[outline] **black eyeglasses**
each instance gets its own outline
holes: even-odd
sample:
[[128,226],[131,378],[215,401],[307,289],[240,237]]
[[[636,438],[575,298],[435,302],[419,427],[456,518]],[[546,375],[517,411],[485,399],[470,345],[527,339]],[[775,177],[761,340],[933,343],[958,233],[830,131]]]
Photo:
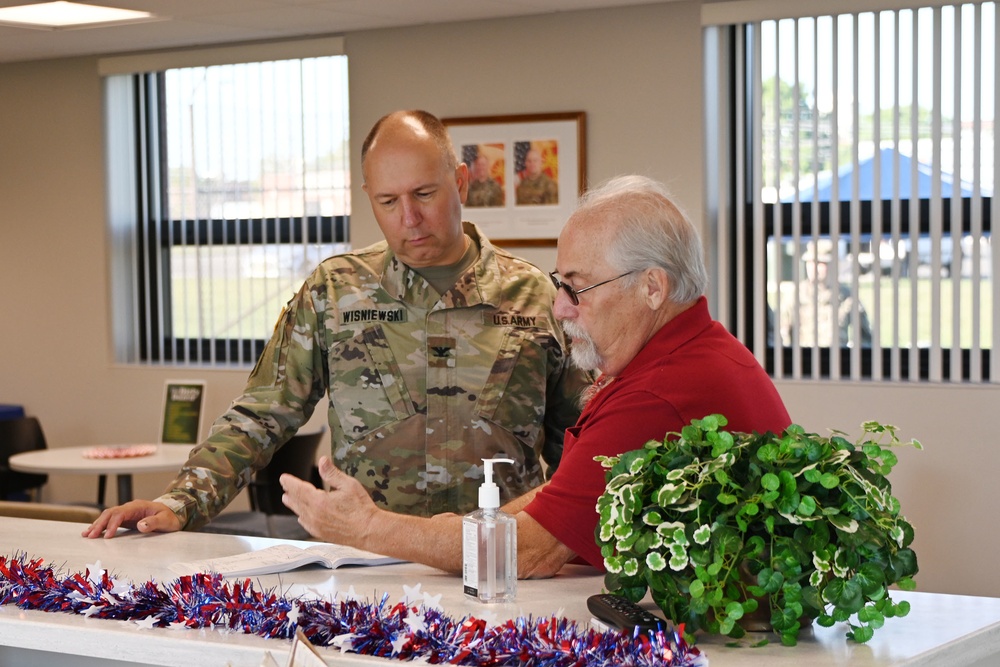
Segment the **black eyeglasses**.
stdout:
[[564,290],[571,301],[574,305],[579,305],[579,294],[617,280],[628,275],[634,271],[629,271],[618,276],[580,289],[576,289],[564,282],[557,276],[557,272],[552,272],[549,274],[552,281],[556,288]]

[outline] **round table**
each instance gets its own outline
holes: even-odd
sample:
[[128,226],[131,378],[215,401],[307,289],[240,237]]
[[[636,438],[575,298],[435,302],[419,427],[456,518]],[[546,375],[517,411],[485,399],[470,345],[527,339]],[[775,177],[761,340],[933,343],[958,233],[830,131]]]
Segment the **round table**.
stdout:
[[[148,455],[118,458],[89,458],[84,455],[95,449],[95,446],[80,446],[44,449],[20,453],[10,457],[9,464],[12,469],[22,472],[45,474],[55,473],[72,474],[117,475],[118,504],[132,500],[132,475],[136,473],[171,471],[178,471],[187,460],[193,445],[159,444],[154,453]],[[127,447],[129,445],[112,445],[99,447]]]

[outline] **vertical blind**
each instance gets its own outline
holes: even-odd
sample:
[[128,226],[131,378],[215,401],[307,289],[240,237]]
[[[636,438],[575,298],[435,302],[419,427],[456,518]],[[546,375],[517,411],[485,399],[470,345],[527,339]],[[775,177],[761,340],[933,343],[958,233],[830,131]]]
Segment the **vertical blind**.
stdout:
[[346,249],[350,202],[346,57],[334,56],[168,69],[156,72],[112,75],[107,80],[111,222],[114,237],[131,238],[131,243],[116,244],[115,261],[129,269],[116,271],[116,350],[119,361],[160,363],[251,364],[259,354],[279,312],[312,268],[326,257]]
[[707,124],[713,140],[729,147],[708,170],[712,191],[728,192],[719,220],[725,227],[718,271],[733,297],[722,317],[775,377],[804,378],[1000,382],[997,355],[990,355],[1000,334],[998,286],[991,273],[998,255],[990,234],[998,160],[993,141],[994,111],[997,105],[995,34],[999,25],[993,2],[788,18],[772,18],[706,28],[716,51],[708,60],[709,106],[731,98],[729,113]]

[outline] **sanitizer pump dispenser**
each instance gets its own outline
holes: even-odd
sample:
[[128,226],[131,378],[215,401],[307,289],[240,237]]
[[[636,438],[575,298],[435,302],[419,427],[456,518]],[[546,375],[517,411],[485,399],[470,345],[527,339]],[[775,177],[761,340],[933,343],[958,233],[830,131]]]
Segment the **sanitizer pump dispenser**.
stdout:
[[479,509],[465,516],[463,520],[463,582],[465,594],[487,603],[511,602],[516,598],[517,576],[517,530],[515,518],[500,510],[500,490],[493,480],[493,464],[500,462],[514,464],[513,460],[500,458],[484,459],[484,481],[479,490]]

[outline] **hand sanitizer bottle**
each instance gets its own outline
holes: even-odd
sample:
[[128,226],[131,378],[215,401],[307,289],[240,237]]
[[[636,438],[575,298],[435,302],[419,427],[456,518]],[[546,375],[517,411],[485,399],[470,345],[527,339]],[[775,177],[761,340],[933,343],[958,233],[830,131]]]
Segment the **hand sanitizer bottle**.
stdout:
[[479,490],[479,509],[465,516],[463,520],[463,582],[465,594],[487,603],[511,602],[516,598],[517,576],[516,544],[517,526],[514,517],[500,510],[499,489],[493,480],[493,464],[497,462],[514,463],[511,459],[483,459],[485,479]]

